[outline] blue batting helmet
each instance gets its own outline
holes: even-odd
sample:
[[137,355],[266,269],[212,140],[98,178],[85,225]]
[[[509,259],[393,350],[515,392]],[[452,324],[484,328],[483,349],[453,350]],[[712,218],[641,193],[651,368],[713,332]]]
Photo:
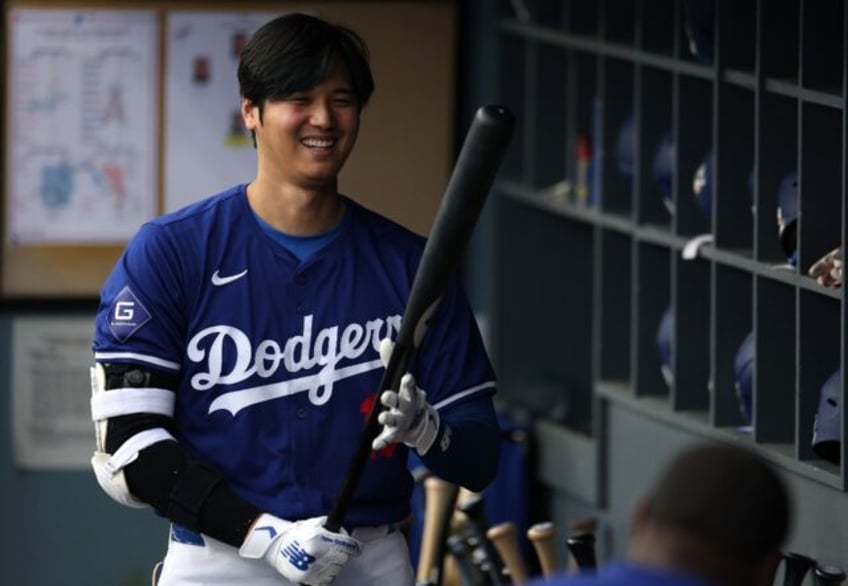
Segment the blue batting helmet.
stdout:
[[699,208],[708,220],[712,219],[712,177],[713,155],[712,150],[706,155],[697,169],[693,181],[693,193]]
[[842,385],[842,370],[838,369],[826,381],[820,390],[818,409],[814,419],[812,446],[815,453],[824,459],[836,463],[840,462],[841,430],[841,416],[840,401]]
[[694,57],[702,63],[709,65],[713,64],[714,54],[715,18],[714,0],[684,0],[684,27],[688,38],[690,51]]
[[619,173],[624,179],[628,187],[632,184],[634,173],[634,144],[635,138],[634,131],[635,121],[633,111],[623,121],[618,133],[616,144],[616,152],[617,168]]
[[675,150],[671,132],[667,131],[663,136],[655,151],[652,168],[652,175],[662,194],[664,203],[669,212],[673,214],[675,210],[673,196],[673,175]]
[[669,385],[673,384],[674,375],[672,367],[671,355],[672,351],[672,341],[674,325],[674,305],[669,305],[662,315],[658,328],[656,336],[656,341],[660,362],[661,371],[665,382]]
[[735,356],[734,367],[735,388],[738,399],[741,413],[747,424],[752,426],[753,422],[753,385],[754,355],[755,347],[753,330],[744,339],[740,345]]
[[777,219],[780,244],[790,263],[795,265],[797,260],[797,229],[798,207],[798,172],[794,170],[783,177],[779,185],[777,197]]

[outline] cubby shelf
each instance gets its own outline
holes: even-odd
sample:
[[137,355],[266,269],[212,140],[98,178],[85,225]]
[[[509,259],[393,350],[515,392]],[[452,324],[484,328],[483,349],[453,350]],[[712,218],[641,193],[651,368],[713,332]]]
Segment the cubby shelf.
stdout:
[[[497,367],[515,394],[514,403],[530,402],[541,377],[549,394],[558,387],[568,408],[557,424],[597,436],[599,401],[614,401],[698,434],[750,443],[789,471],[841,490],[848,489],[845,454],[826,460],[811,445],[822,385],[847,362],[848,299],[840,286],[823,286],[807,273],[816,262],[837,247],[844,256],[843,234],[848,233],[848,134],[846,120],[846,8],[842,2],[721,0],[689,30],[694,15],[687,0],[602,0],[598,2],[526,0],[523,14],[515,14],[514,3],[504,3],[498,29],[501,99],[518,113],[519,127],[496,186],[496,257],[493,321]],[[670,354],[660,357],[660,319],[673,310],[667,342]],[[827,433],[845,435],[844,379],[838,393],[840,423]],[[752,340],[749,375],[735,361],[749,335]],[[742,401],[736,387],[741,379],[752,388]],[[711,236],[690,256],[692,243],[705,234]],[[778,229],[778,209],[789,228]],[[752,432],[737,430],[753,419]],[[688,30],[707,32],[691,38]]]

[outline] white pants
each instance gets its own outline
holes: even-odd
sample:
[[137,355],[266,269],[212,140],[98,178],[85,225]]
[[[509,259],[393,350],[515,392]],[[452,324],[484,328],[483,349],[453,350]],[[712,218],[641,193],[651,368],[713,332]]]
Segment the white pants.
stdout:
[[[262,559],[252,560],[239,557],[238,549],[203,535],[204,545],[182,543],[170,540],[158,586],[298,586],[285,579]],[[333,586],[413,586],[414,575],[410,560],[408,545],[402,532],[395,530],[387,533],[386,527],[370,528],[354,528],[351,535],[362,542],[362,550],[360,555],[349,560],[333,582]]]

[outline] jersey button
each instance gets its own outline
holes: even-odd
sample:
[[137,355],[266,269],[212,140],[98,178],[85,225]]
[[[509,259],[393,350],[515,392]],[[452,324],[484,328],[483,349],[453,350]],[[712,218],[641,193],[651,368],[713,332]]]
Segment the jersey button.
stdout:
[[304,308],[302,304],[297,304],[295,309],[298,314],[304,314]]
[[306,409],[304,408],[299,408],[297,411],[297,417],[301,419],[305,418],[306,414]]
[[296,278],[296,283],[301,286],[306,284],[307,283],[307,279],[306,275],[302,274],[298,274]]

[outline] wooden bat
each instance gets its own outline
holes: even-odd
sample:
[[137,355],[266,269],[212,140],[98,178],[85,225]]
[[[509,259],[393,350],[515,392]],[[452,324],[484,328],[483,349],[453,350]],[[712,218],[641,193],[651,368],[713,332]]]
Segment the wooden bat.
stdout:
[[[386,390],[399,388],[399,383],[415,350],[419,347],[442,293],[454,274],[511,138],[515,122],[514,116],[505,106],[487,105],[478,109],[467,134],[438,210],[409,294],[397,338],[377,392],[378,397]],[[378,416],[382,409],[379,400],[375,400],[371,409],[359,443],[350,463],[341,489],[325,524],[325,528],[336,532],[340,529],[364,468],[370,457],[372,440],[379,434],[380,426]]]
[[425,515],[422,528],[421,539],[421,546],[416,573],[416,581],[437,584],[442,582],[441,578],[442,566],[448,529],[455,505],[459,487],[436,476],[430,476],[424,480],[425,498]]
[[476,571],[470,558],[462,535],[454,534],[447,538],[446,546],[451,555],[445,560],[453,560],[453,566],[455,575],[449,575],[446,567],[446,574],[443,584],[450,586],[476,586],[478,582]]
[[556,528],[554,524],[550,522],[544,522],[532,525],[527,531],[527,537],[531,542],[539,560],[543,576],[548,577],[555,573],[559,568],[559,563],[554,541],[556,534]]
[[524,584],[528,578],[528,573],[523,559],[520,552],[515,524],[508,521],[491,526],[486,533],[486,537],[491,541],[503,561],[508,573],[510,576],[513,584]]
[[489,584],[498,585],[504,582],[502,573],[504,566],[500,556],[486,536],[490,527],[485,514],[485,503],[483,494],[477,494],[458,504],[458,508],[466,515],[468,522],[466,532],[471,533],[473,544],[472,558],[479,563],[478,567],[488,578]]

